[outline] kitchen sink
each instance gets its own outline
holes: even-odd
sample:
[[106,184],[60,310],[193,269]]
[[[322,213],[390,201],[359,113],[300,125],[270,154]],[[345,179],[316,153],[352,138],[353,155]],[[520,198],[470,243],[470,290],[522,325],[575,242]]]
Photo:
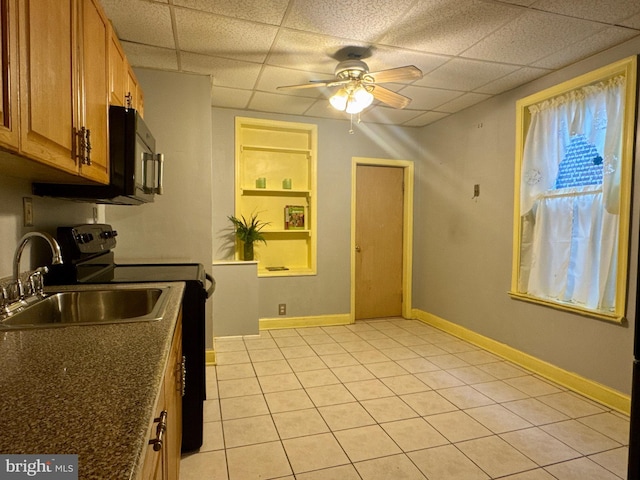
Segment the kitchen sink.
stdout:
[[69,290],[53,293],[14,313],[0,322],[0,330],[16,329],[60,327],[65,326],[140,322],[160,320],[164,315],[170,287],[151,287],[147,288]]

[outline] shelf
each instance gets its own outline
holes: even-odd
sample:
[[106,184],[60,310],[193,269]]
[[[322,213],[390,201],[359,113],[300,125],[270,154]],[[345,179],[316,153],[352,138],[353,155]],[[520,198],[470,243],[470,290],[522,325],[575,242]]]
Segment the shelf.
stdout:
[[308,276],[315,275],[315,271],[309,269],[295,268],[291,268],[287,270],[275,270],[271,271],[264,268],[258,268],[258,277],[273,277],[296,276]]
[[[267,244],[260,242],[254,245],[255,258],[258,262],[258,276],[265,277],[316,275],[316,235],[317,214],[316,187],[317,125],[238,117],[236,121],[235,159],[236,165],[236,192],[235,215],[249,217],[254,215],[269,225],[262,231]],[[285,229],[285,209],[292,206],[304,207],[304,229]],[[287,269],[269,271],[267,266],[283,266]],[[281,188],[285,180],[291,184],[292,189]],[[267,188],[255,188],[259,181]]]
[[256,188],[241,188],[242,194],[245,195],[270,195],[303,196],[310,196],[311,193],[310,190],[286,189],[278,189]]
[[258,145],[241,145],[240,148],[241,152],[248,150],[257,151],[272,152],[285,153],[306,154],[307,156],[311,156],[311,150],[307,149],[274,146]]
[[266,234],[274,234],[272,235],[279,234],[300,234],[309,235],[311,234],[310,230],[306,229],[279,229],[275,230],[262,230],[261,233]]

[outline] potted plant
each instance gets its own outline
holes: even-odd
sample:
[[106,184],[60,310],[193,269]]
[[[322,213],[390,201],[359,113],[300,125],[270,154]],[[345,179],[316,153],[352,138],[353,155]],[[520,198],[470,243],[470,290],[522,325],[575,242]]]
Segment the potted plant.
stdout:
[[228,218],[233,224],[236,237],[243,242],[243,260],[249,261],[254,259],[253,245],[255,241],[263,241],[266,245],[266,241],[261,231],[266,226],[270,223],[258,220],[257,214],[253,214],[248,221],[243,215],[240,219],[234,216],[228,216]]

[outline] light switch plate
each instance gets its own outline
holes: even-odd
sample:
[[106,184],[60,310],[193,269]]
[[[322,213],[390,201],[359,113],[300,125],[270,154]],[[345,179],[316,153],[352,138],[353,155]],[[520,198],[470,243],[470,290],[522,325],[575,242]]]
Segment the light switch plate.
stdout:
[[34,226],[34,220],[32,197],[23,197],[23,226],[28,227]]

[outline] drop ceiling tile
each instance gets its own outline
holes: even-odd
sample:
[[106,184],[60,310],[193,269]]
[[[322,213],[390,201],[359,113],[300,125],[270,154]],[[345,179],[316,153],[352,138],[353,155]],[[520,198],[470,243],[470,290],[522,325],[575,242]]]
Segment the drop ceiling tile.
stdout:
[[538,0],[534,6],[537,9],[552,12],[571,17],[575,17],[613,24],[618,24],[622,20],[633,14],[640,13],[640,3],[636,0],[609,0],[605,1],[599,0]]
[[212,98],[211,102],[212,106],[228,108],[245,109],[250,99],[253,92],[250,90],[243,90],[217,86],[214,85],[211,90]]
[[276,86],[333,78],[336,64],[345,58],[347,47],[367,50],[365,60],[372,72],[414,64],[424,72],[424,78],[413,82],[388,83],[383,86],[413,99],[408,108],[401,111],[391,109],[376,101],[366,114],[369,123],[388,122],[413,126],[427,125],[491,95],[499,94],[584,58],[640,35],[640,2],[631,0],[449,0],[245,0],[100,0],[120,37],[131,65],[138,67],[206,74],[212,76],[212,104],[222,107],[306,115],[311,117],[349,120],[349,116],[330,107],[327,97],[338,87],[277,91]]
[[552,69],[560,68],[567,65],[588,57],[597,52],[599,52],[630,39],[635,36],[640,35],[640,32],[618,27],[609,27],[581,41],[571,45],[567,45],[548,56],[532,64],[534,66]]
[[169,6],[140,0],[129,0],[123,9],[121,0],[102,0],[102,4],[106,14],[113,24],[119,39],[125,41],[129,41],[154,46],[170,48],[175,48],[175,44],[172,30]]
[[475,92],[496,95],[502,93],[539,78],[551,72],[551,70],[528,67],[524,67],[512,73],[484,85],[474,90]]
[[435,122],[450,115],[448,113],[436,112],[427,112],[404,123],[404,125],[408,126],[421,127]]
[[363,60],[368,64],[370,71],[376,71],[400,67],[407,65],[413,65],[420,69],[425,74],[431,71],[449,61],[451,57],[425,53],[393,47],[383,46],[377,46],[372,49],[372,53],[370,57]]
[[151,46],[123,41],[121,44],[129,62],[137,67],[152,68],[161,70],[178,71],[178,66],[177,55],[175,49],[170,49]]
[[307,110],[306,115],[317,117],[333,119],[340,120],[349,120],[349,115],[344,112],[339,111],[332,107],[327,99],[318,100]]
[[445,104],[438,106],[438,111],[449,113],[454,113],[486,100],[492,96],[487,94],[473,93],[466,93]]
[[256,92],[251,100],[249,104],[249,108],[254,110],[268,112],[273,112],[286,114],[301,115],[314,103],[314,99],[261,92]]
[[534,4],[537,0],[501,0],[505,3],[509,3],[515,5],[526,6],[530,6]]
[[302,84],[309,84],[311,79],[316,80],[330,80],[334,78],[333,75],[314,74],[312,79],[309,72],[302,71],[267,65],[263,69],[256,86],[257,90],[268,92],[315,98],[322,96],[322,87],[294,89],[283,91],[276,90],[278,86],[282,86]]
[[415,110],[402,109],[398,109],[382,106],[376,106],[367,110],[361,114],[361,118],[362,122],[366,122],[387,124],[400,124],[409,121],[423,113]]
[[[278,36],[267,60],[267,64],[332,75],[338,62],[334,57],[336,53],[345,46],[345,41],[341,39],[312,33],[283,29]],[[366,44],[359,42],[348,43],[357,47],[366,47]]]
[[202,55],[191,53],[183,52],[181,56],[181,67],[183,71],[208,74],[212,76],[214,85],[247,89],[253,88],[256,82],[262,66],[259,64]]
[[355,0],[296,0],[284,21],[284,25],[294,29],[324,34],[347,39],[371,42],[388,30],[403,14],[413,2],[413,0],[371,0],[366,2]]
[[521,14],[522,9],[507,5],[479,0],[423,0],[415,4],[408,16],[410,20],[393,26],[381,39],[380,43],[399,46],[412,49],[451,55],[457,55]]
[[200,54],[217,56],[245,61],[261,62],[265,59],[277,32],[277,27],[224,17],[182,8],[176,8],[175,13],[178,42],[182,50]]
[[456,58],[426,75],[422,79],[415,82],[415,85],[466,91],[470,91],[492,81],[516,71],[519,67],[512,65],[508,65],[496,63],[483,62],[461,58]]
[[176,5],[226,16],[275,25],[279,25],[281,23],[287,8],[289,0],[218,0],[214,1],[208,0],[175,0],[172,2]]
[[414,110],[431,110],[462,95],[464,92],[415,86],[411,85],[401,90],[400,93],[412,99],[409,107]]
[[621,25],[638,30],[640,30],[640,13],[631,16],[627,18],[620,22],[620,26]]
[[528,65],[551,54],[563,46],[581,41],[603,29],[602,25],[593,22],[562,16],[527,10],[524,14],[484,39],[463,53],[462,56],[471,58],[523,65]]
[[[342,58],[338,57],[337,53],[345,47],[345,42],[337,38],[282,29],[267,60],[267,64],[312,72],[322,73],[333,76],[336,66]],[[449,60],[449,57],[429,54],[385,46],[376,46],[371,49],[371,55],[363,59],[371,71],[377,71],[407,65],[414,65],[424,72],[431,71]],[[351,43],[350,45],[357,47],[367,47],[362,43]],[[319,77],[316,75],[309,75],[309,79]]]

